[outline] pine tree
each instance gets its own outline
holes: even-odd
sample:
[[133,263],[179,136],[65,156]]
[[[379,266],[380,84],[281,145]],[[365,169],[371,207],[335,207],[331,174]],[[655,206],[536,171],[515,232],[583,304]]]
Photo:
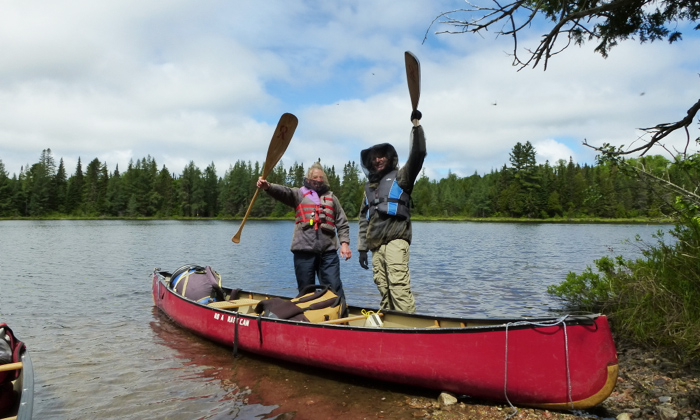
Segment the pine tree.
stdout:
[[201,170],[191,161],[184,169],[182,175],[179,179],[179,199],[180,215],[186,217],[199,217],[207,205],[204,200],[204,188]]
[[249,163],[239,160],[231,167],[227,171],[223,179],[220,199],[221,205],[221,210],[224,215],[237,216],[243,216],[247,209],[249,202],[253,195],[248,193],[252,190],[250,184],[254,178],[257,182],[257,175],[253,174]]
[[483,177],[479,177],[476,173],[471,176],[476,179],[471,190],[468,200],[472,210],[470,215],[474,217],[490,217],[493,211],[493,200],[495,187],[494,184],[495,177],[493,172]]
[[460,213],[462,209],[466,206],[466,195],[458,178],[455,174],[448,170],[448,176],[438,181],[438,206],[440,209],[440,216],[452,217]]
[[519,142],[515,145],[510,154],[510,160],[514,174],[514,184],[509,185],[509,194],[515,195],[510,207],[513,216],[540,217],[540,176],[536,162],[536,150],[528,140],[524,145]]
[[78,214],[82,211],[83,195],[83,184],[84,182],[81,161],[79,156],[74,174],[69,178],[66,201],[66,212],[69,214]]
[[13,201],[13,208],[17,210],[17,215],[21,217],[29,217],[29,198],[30,194],[27,188],[27,184],[25,181],[27,177],[24,164],[20,169],[20,172],[16,182],[12,193]]
[[353,161],[349,162],[343,166],[343,175],[341,187],[338,198],[349,220],[358,216],[362,205],[362,201],[364,194],[364,187],[363,183],[360,179],[360,170],[357,164]]
[[4,164],[0,158],[0,217],[5,217],[13,215],[14,211],[12,203],[12,190],[11,181],[5,168]]
[[175,215],[175,205],[177,194],[175,186],[175,181],[164,164],[156,177],[154,184],[154,196],[156,200],[156,216],[161,217],[171,217]]
[[288,172],[288,176],[286,185],[291,187],[294,186],[299,187],[303,185],[303,182],[306,175],[306,172],[303,165],[296,162],[290,167]]
[[41,154],[40,160],[37,164],[32,165],[25,180],[27,184],[26,190],[30,193],[29,200],[29,214],[32,216],[42,216],[57,210],[57,208],[51,206],[57,200],[53,199],[55,192],[53,183],[56,170],[56,166],[50,149],[44,149]]
[[219,180],[216,173],[215,165],[213,162],[204,169],[203,190],[205,206],[202,212],[202,217],[216,217],[218,213]]
[[[336,173],[334,165],[330,167],[323,165],[324,171],[326,174],[330,186],[330,190],[336,194],[342,194],[341,187],[340,177]],[[319,162],[320,164],[320,159]]]
[[[412,211],[412,214],[424,216],[436,216],[433,213],[434,205],[437,195],[437,187],[434,182],[430,181],[424,169],[415,184],[411,195],[411,199],[415,207]],[[364,197],[364,188],[363,188],[361,197]]]
[[96,157],[87,166],[84,178],[83,189],[83,210],[85,214],[95,216],[102,215],[106,206],[106,200],[108,181],[109,182],[106,164],[101,163]]
[[119,171],[118,165],[116,165],[115,170],[109,178],[105,200],[105,210],[108,215],[112,216],[121,217],[126,214],[128,199],[126,195],[123,183],[124,182]]
[[63,158],[60,158],[59,165],[53,181],[53,189],[55,193],[53,197],[54,201],[52,204],[52,208],[60,214],[66,214],[66,202],[68,190],[68,180],[64,163]]

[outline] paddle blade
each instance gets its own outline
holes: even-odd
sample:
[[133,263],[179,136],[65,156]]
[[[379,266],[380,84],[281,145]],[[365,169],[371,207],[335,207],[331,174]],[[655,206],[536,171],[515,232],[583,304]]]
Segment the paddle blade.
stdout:
[[415,55],[408,51],[405,51],[405,63],[407,78],[408,88],[411,100],[412,108],[413,110],[417,110],[420,97],[420,85],[421,81],[420,64]]
[[262,173],[262,177],[266,179],[269,174],[277,164],[285,152],[289,144],[298,124],[298,120],[297,117],[290,113],[286,113],[281,116],[270,143],[267,154]]

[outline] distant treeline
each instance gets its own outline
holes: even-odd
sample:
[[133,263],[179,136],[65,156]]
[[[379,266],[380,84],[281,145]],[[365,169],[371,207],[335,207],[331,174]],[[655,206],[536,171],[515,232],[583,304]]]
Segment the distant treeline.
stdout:
[[[238,161],[227,169],[223,177],[219,177],[213,163],[202,170],[191,161],[177,176],[164,165],[160,168],[150,155],[131,163],[122,173],[117,168],[110,174],[106,164],[94,158],[84,168],[80,158],[72,175],[68,175],[62,157],[57,165],[50,148],[42,151],[39,161],[10,178],[0,158],[0,217],[154,217],[161,218],[182,217],[223,218],[244,216],[256,188],[255,183],[262,170],[262,163]],[[413,214],[430,218],[464,217],[469,218],[505,217],[516,218],[658,218],[672,211],[660,190],[637,177],[622,171],[610,164],[580,166],[571,161],[560,160],[554,165],[536,163],[536,153],[530,142],[516,144],[510,155],[510,164],[484,175],[476,174],[463,178],[451,173],[444,179],[431,180],[423,174],[417,181],[412,196]],[[349,161],[338,174],[335,167],[325,167],[332,190],[338,197],[349,218],[355,218],[359,214],[365,179],[358,163]],[[683,175],[670,172],[670,162],[660,155],[630,160],[633,165],[642,165],[656,175],[678,185],[684,185]],[[306,172],[303,164],[295,163],[288,168],[278,165],[268,177],[270,182],[291,186],[301,186]],[[260,193],[251,212],[251,217],[285,217],[294,210]]]

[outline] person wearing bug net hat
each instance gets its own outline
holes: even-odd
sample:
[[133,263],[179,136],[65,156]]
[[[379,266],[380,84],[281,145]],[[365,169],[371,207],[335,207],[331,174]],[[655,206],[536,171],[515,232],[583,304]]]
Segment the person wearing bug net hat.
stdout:
[[427,154],[424,131],[419,122],[422,116],[416,109],[411,116],[411,120],[416,121],[410,135],[410,149],[408,159],[404,166],[399,167],[397,151],[391,144],[382,143],[361,151],[361,164],[368,181],[365,186],[365,194],[359,218],[358,248],[360,265],[365,269],[369,269],[368,251],[372,252],[373,279],[381,295],[380,308],[410,312],[416,312],[415,300],[411,290],[409,266],[409,248],[412,237],[410,214],[410,196]]

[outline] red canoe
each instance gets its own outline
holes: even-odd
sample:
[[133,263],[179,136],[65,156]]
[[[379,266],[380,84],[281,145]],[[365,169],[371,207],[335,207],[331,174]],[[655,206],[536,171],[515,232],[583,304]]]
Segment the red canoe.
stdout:
[[154,304],[178,325],[202,337],[235,349],[312,366],[383,380],[517,405],[553,409],[585,409],[600,403],[610,395],[617,380],[618,364],[615,347],[606,317],[598,314],[529,319],[480,319],[435,317],[382,310],[382,327],[365,326],[367,310],[350,306],[346,318],[311,323],[260,316],[253,311],[258,301],[280,297],[224,288],[227,301],[208,304],[194,302],[177,294],[169,287],[170,273],[155,269],[152,280]]

